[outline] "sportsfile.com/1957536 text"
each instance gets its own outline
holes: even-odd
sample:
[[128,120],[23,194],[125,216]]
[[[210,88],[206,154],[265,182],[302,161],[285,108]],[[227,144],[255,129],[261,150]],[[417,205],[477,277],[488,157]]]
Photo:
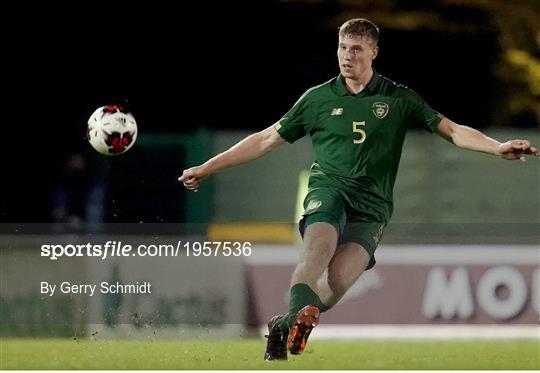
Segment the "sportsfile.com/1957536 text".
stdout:
[[128,244],[121,241],[115,241],[111,240],[104,243],[93,243],[89,242],[82,244],[45,244],[41,245],[41,257],[47,257],[51,260],[57,260],[64,257],[97,257],[103,260],[113,257],[177,257],[181,256],[192,257],[207,257],[216,256],[231,257],[250,256],[252,253],[252,242],[226,241],[178,241],[173,244]]

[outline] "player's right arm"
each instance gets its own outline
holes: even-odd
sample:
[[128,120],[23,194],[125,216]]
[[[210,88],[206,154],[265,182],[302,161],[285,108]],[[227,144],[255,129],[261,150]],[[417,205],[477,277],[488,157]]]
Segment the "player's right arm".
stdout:
[[286,141],[280,136],[275,127],[276,125],[271,126],[257,133],[251,135],[245,138],[227,150],[217,155],[201,165],[184,170],[182,175],[177,179],[189,190],[197,191],[200,183],[206,178],[212,174],[218,171],[245,163],[258,158],[270,152]]

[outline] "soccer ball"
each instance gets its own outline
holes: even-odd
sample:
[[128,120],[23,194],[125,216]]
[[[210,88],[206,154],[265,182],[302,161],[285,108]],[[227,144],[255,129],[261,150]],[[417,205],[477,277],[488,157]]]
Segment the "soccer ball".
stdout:
[[119,155],[124,153],[130,149],[136,141],[137,135],[137,125],[134,116],[128,111],[119,106],[113,105],[109,105],[98,108],[90,117],[88,121],[87,132],[87,138],[92,147],[100,153],[106,155]]

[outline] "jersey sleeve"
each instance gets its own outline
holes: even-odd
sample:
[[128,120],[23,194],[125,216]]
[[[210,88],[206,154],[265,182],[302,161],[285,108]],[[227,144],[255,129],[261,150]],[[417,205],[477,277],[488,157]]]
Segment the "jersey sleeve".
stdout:
[[430,107],[422,98],[422,97],[412,90],[408,88],[404,88],[403,94],[407,108],[407,122],[409,127],[420,126],[430,132],[434,132],[444,116]]
[[309,90],[304,93],[294,105],[279,121],[275,126],[276,130],[283,139],[290,143],[292,143],[301,138],[307,134],[310,126],[313,122],[312,113],[310,102]]

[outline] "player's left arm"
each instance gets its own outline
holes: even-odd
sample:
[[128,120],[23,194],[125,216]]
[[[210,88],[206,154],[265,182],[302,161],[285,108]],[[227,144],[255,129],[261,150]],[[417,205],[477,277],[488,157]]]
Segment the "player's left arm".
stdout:
[[485,135],[481,132],[470,127],[458,124],[447,118],[443,118],[437,128],[437,133],[443,138],[461,148],[496,155],[508,160],[525,160],[526,155],[539,156],[539,150],[531,144],[529,140],[516,139],[507,141],[502,143]]

